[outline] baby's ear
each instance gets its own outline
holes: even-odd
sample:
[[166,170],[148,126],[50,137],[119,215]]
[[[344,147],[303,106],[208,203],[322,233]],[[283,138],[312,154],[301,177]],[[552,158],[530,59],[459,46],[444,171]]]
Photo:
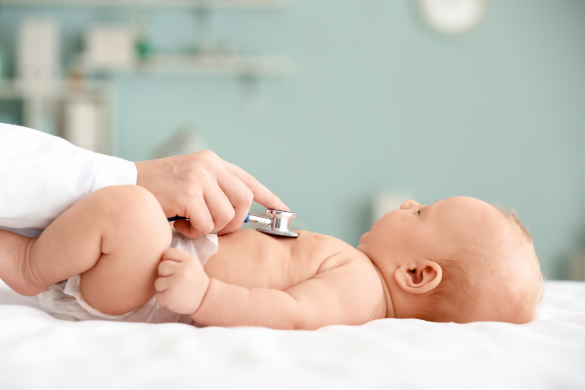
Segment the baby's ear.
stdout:
[[417,294],[425,293],[430,291],[437,287],[440,283],[442,278],[442,268],[438,263],[428,260],[420,260],[409,265],[403,265],[395,271],[394,276],[397,283],[405,292]]

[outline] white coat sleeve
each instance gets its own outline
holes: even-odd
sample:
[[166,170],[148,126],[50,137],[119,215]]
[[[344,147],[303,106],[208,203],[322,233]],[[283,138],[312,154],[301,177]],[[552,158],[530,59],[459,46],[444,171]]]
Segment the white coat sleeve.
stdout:
[[61,213],[88,194],[100,188],[111,185],[136,184],[137,173],[135,164],[125,160],[96,153],[77,147],[60,138],[24,127],[4,124],[0,124],[0,227],[9,230],[32,236],[34,232],[43,230]]

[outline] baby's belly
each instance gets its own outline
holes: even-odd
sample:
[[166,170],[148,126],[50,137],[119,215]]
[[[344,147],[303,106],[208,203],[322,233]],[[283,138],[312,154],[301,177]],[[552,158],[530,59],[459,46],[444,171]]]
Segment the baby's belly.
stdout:
[[219,237],[219,252],[208,260],[205,266],[205,270],[209,277],[228,283],[249,288],[257,287],[284,290],[307,280],[316,275],[322,263],[334,254],[350,246],[343,242],[331,237],[309,232],[302,231],[298,238],[285,238],[272,236],[249,229],[240,229],[230,234]]

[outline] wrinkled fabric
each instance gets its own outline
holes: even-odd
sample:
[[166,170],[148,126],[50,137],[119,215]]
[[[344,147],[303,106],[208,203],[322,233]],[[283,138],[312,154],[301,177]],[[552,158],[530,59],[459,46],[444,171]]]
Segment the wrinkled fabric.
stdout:
[[286,331],[255,327],[222,328],[213,326],[202,328],[181,324],[155,324],[94,321],[71,322],[58,320],[40,310],[36,297],[21,297],[0,281],[0,389],[85,390],[235,389],[278,390],[423,389],[517,390],[584,389],[585,376],[585,282],[550,282],[546,283],[543,308],[538,319],[529,324],[519,325],[494,322],[480,322],[465,324],[435,323],[411,319],[381,319],[359,326],[327,326],[315,331]]
[[[159,305],[155,297],[138,309],[121,315],[111,315],[105,314],[94,308],[86,302],[80,289],[81,275],[76,275],[68,280],[55,284],[38,296],[39,302],[45,311],[59,319],[75,321],[90,320],[100,320],[130,322],[163,323],[172,323],[177,322],[190,324],[193,320],[187,315],[175,314],[166,308]],[[217,234],[211,234],[195,239],[190,239],[173,229],[173,236],[170,247],[180,249],[196,257],[204,267],[208,259],[218,251],[218,239]]]

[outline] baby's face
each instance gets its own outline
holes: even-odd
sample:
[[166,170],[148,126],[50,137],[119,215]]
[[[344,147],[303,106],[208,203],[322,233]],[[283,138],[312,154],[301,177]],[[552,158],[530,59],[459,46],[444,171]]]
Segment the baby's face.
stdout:
[[504,221],[502,214],[494,207],[480,200],[468,197],[454,197],[441,200],[427,206],[423,205],[411,200],[404,202],[399,209],[387,213],[375,223],[370,232],[365,233],[360,240],[359,250],[363,252],[377,265],[388,283],[395,270],[409,261],[422,260],[434,260],[441,256],[448,256],[459,248],[476,248],[484,246],[491,242],[496,242],[493,236],[497,234]]
[[[386,315],[401,318],[418,318],[421,312],[430,313],[440,305],[435,300],[432,307],[425,306],[425,301],[416,298],[437,288],[450,268],[449,275],[444,286],[459,286],[448,289],[450,295],[442,297],[447,304],[431,314],[450,321],[463,322],[483,320],[525,323],[532,319],[541,294],[541,273],[530,237],[518,229],[524,229],[493,206],[477,199],[466,197],[455,197],[438,201],[428,206],[412,201],[407,201],[397,210],[387,213],[375,223],[370,232],[363,235],[358,248],[377,266],[387,285],[391,300]],[[463,280],[459,283],[452,277],[456,274]],[[458,274],[452,271],[456,269],[465,270]],[[455,294],[467,294],[463,298]],[[469,299],[475,299],[469,306]]]

